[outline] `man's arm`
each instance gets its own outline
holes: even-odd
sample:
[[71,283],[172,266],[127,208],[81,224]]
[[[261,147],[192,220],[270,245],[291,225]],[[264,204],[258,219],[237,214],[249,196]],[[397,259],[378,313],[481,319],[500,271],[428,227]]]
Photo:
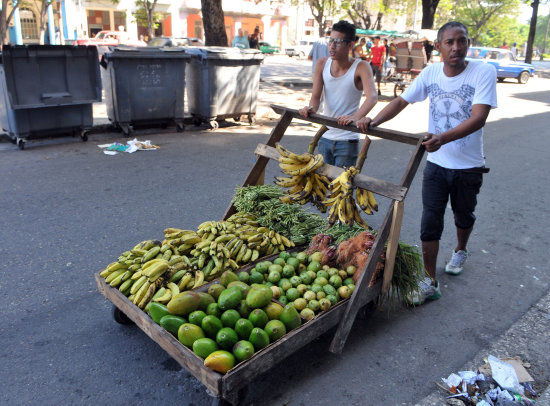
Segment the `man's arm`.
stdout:
[[383,123],[390,120],[400,113],[409,103],[399,96],[394,99],[382,110],[376,115],[374,119],[367,117],[362,121],[362,127],[360,127],[363,131],[367,131],[368,127],[373,127],[378,126]]
[[315,113],[317,112],[320,106],[321,97],[324,85],[322,75],[327,59],[328,58],[321,58],[317,60],[313,76],[313,82],[312,95],[308,106],[304,107],[299,110],[300,115],[307,118],[310,112]]
[[368,63],[363,61],[358,64],[356,71],[359,77],[366,98],[357,111],[352,116],[338,116],[338,123],[342,125],[348,125],[352,123],[355,123],[357,127],[364,131],[366,131],[368,127],[365,123],[366,116],[376,104],[378,100],[377,92],[375,86],[372,70]]
[[491,106],[483,104],[477,104],[472,106],[472,112],[470,117],[456,127],[437,135],[428,133],[423,144],[428,152],[433,152],[438,150],[441,146],[445,144],[467,136],[472,133],[482,128],[485,124],[489,113],[491,109]]

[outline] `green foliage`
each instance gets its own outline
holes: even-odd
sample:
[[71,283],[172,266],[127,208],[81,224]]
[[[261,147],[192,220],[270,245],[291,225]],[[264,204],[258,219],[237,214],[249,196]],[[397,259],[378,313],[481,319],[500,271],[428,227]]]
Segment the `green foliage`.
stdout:
[[[146,0],[144,1],[136,1],[136,11],[132,13],[138,24],[144,27],[148,27],[148,23],[147,12],[145,7],[147,2],[147,7],[151,7],[152,4]],[[152,19],[153,23],[152,28],[157,29],[159,25],[163,18],[162,14],[158,13],[153,13]]]

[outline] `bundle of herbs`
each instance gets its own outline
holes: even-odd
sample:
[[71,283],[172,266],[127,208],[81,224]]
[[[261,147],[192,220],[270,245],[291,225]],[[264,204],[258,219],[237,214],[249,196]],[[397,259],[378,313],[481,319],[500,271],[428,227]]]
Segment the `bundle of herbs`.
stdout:
[[234,199],[233,204],[238,211],[254,214],[259,224],[283,235],[290,239],[297,245],[302,245],[308,243],[317,234],[325,231],[328,225],[323,217],[318,214],[305,210],[300,204],[294,203],[290,204],[284,203],[278,198],[285,193],[279,187],[271,185],[259,185],[253,186],[237,187]]

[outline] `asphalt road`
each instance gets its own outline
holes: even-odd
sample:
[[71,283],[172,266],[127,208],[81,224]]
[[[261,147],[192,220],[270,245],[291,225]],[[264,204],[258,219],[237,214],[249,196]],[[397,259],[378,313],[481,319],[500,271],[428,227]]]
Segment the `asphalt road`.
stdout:
[[[87,143],[65,139],[34,143],[21,152],[10,143],[0,143],[1,272],[0,377],[0,404],[113,405],[207,405],[212,403],[203,386],[136,327],[114,323],[111,304],[98,293],[92,275],[141,240],[161,237],[166,226],[193,228],[203,221],[222,217],[237,184],[241,184],[252,164],[255,145],[268,139],[271,126],[221,128],[215,131],[196,131],[190,127],[183,133],[147,131],[136,134],[139,139],[149,139],[162,149],[107,157],[97,145],[121,140],[120,134],[93,134]],[[327,352],[333,332],[327,333],[258,377],[250,386],[247,403],[257,405],[412,405],[434,390],[433,382],[456,371],[475,354],[487,347],[549,290],[550,276],[547,252],[550,245],[547,172],[550,143],[548,136],[548,110],[550,103],[550,79],[535,79],[523,86],[512,82],[498,84],[499,108],[492,112],[485,132],[485,149],[490,173],[485,177],[477,212],[478,220],[470,241],[471,256],[463,275],[451,278],[441,271],[454,243],[452,219],[448,212],[438,269],[443,294],[441,299],[417,308],[375,312],[369,320],[357,320],[340,357]],[[375,139],[363,172],[396,183],[404,170],[412,149]],[[417,244],[420,214],[420,173],[409,190],[401,236],[402,241]],[[426,104],[411,106],[388,126],[404,131],[421,132],[426,128]],[[298,123],[290,127],[283,141],[290,150],[304,151],[313,131]],[[525,354],[509,354],[521,356],[532,365],[529,371],[541,388],[550,382],[550,359],[525,359]],[[277,167],[271,162],[265,179],[272,179]],[[381,215],[369,219],[375,228],[381,221]],[[280,100],[295,108],[296,99]],[[382,201],[382,214],[388,202]]]

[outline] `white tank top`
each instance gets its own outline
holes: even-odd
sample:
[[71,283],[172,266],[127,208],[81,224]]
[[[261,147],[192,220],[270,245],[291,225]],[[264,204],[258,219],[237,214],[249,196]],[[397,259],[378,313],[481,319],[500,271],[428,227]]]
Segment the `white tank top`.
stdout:
[[[323,107],[323,114],[327,116],[335,118],[341,115],[350,115],[356,112],[359,107],[360,100],[363,92],[356,88],[354,81],[355,71],[361,59],[356,59],[345,74],[339,77],[334,77],[330,72],[332,59],[328,58],[323,71],[324,90]],[[359,134],[357,133],[329,127],[329,129],[322,137],[332,140],[350,140],[359,139]]]

